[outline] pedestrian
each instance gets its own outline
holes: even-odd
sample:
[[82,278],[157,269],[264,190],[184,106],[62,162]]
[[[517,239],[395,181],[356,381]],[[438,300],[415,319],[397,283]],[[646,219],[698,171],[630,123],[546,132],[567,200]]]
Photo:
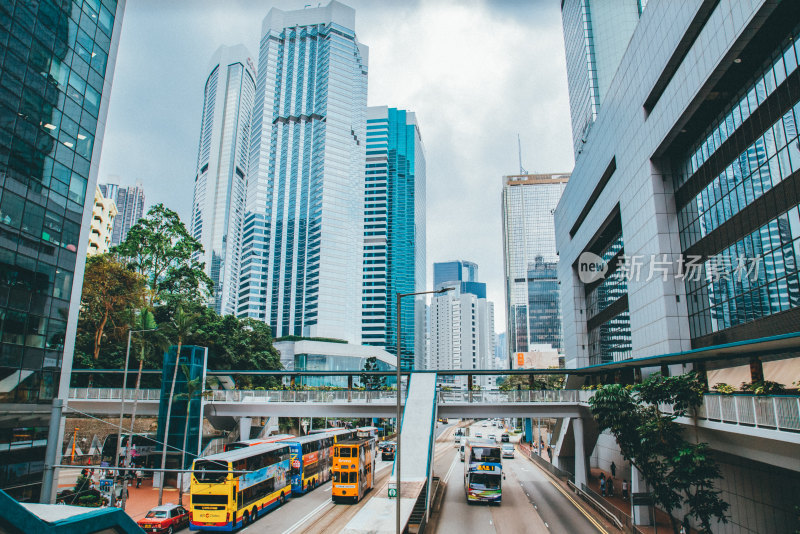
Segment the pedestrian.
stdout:
[[143,477],[143,471],[140,466],[139,468],[138,466],[135,473],[136,477],[136,486],[138,489],[141,485]]
[[616,466],[613,460],[610,466],[610,469],[612,477],[615,477],[616,475]]
[[628,496],[628,483],[627,479],[624,479],[622,485],[622,496],[623,500],[627,500]]
[[605,474],[601,472],[600,479],[600,484],[601,494],[602,496],[606,496],[606,481]]
[[608,481],[607,482],[607,490],[609,498],[614,496],[614,488],[613,477],[609,477]]

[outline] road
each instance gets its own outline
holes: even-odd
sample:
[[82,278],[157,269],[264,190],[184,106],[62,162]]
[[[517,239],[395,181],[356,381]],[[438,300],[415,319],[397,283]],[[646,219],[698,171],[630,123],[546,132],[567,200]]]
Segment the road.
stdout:
[[[543,472],[527,459],[516,453],[515,459],[503,459],[503,469],[507,476],[503,483],[503,497],[501,506],[491,506],[483,504],[466,504],[463,485],[463,473],[464,465],[454,453],[449,477],[445,476],[447,487],[438,524],[437,534],[459,534],[466,532],[509,534],[523,532],[550,533],[591,533],[604,532],[570,502],[571,496],[564,492]],[[489,434],[501,434],[499,430],[479,422],[472,425],[470,435],[481,432],[485,437]],[[450,442],[450,448],[455,451]]]
[[[509,534],[522,532],[543,533],[606,533],[571,502],[572,496],[555,484],[544,472],[518,453],[514,459],[503,459],[503,466],[506,477],[503,483],[503,503],[499,506],[466,503],[463,486],[463,465],[454,445],[453,436],[456,425],[437,425],[434,458],[434,472],[447,486],[440,512],[437,534],[462,534],[466,532]],[[317,534],[339,532],[377,491],[373,490],[357,505],[334,505],[331,500],[331,484],[327,483],[301,497],[292,499],[284,506],[273,511],[241,531],[249,533]],[[376,468],[376,489],[386,484],[393,463],[379,461]],[[503,431],[479,422],[472,425],[470,434],[499,434]]]
[[[273,511],[241,531],[250,534],[266,533],[301,534],[311,534],[337,532],[343,528],[370,498],[377,494],[376,490],[387,482],[394,462],[378,460],[376,467],[376,486],[358,505],[333,504],[331,500],[331,483],[327,483],[301,497],[291,499],[284,506]],[[440,455],[448,451],[451,455],[455,450],[452,445],[454,425],[437,425],[436,433],[437,439],[449,446],[449,450],[443,446]]]

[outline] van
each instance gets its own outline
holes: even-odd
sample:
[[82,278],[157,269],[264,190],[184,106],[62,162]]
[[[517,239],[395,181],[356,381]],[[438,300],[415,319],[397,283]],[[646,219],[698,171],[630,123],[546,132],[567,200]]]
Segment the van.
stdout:
[[461,444],[462,440],[462,436],[458,435],[456,435],[454,439],[454,445],[457,449]]
[[465,445],[462,443],[460,446],[460,458],[461,462],[464,462],[465,460]]

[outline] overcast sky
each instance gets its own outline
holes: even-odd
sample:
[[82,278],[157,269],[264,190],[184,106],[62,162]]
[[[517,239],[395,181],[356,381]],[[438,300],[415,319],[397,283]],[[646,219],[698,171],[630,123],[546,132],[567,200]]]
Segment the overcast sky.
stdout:
[[[495,303],[495,331],[505,331],[501,215],[502,176],[519,173],[517,134],[521,135],[523,166],[530,172],[570,172],[573,167],[564,48],[558,0],[423,0],[418,1],[341,0],[356,9],[356,35],[370,49],[368,103],[416,111],[427,157],[427,236],[428,288],[432,285],[432,263],[463,258],[478,263],[480,280],[487,283],[488,298]],[[262,20],[272,6],[287,10],[303,8],[310,0],[249,1],[171,0],[127,0],[100,167],[99,182],[118,174],[123,186],[142,180],[148,206],[160,202],[177,211],[187,225],[191,207],[204,86],[209,58],[219,45],[245,44],[256,62]]]

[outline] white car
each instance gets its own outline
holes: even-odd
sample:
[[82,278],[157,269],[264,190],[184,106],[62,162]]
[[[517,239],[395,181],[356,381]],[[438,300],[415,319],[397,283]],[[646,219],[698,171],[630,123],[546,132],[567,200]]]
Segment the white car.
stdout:
[[501,448],[501,454],[503,458],[514,458],[514,452],[515,450],[513,444],[509,443],[504,443]]
[[483,437],[481,432],[476,432],[475,437],[477,438],[481,438]]

